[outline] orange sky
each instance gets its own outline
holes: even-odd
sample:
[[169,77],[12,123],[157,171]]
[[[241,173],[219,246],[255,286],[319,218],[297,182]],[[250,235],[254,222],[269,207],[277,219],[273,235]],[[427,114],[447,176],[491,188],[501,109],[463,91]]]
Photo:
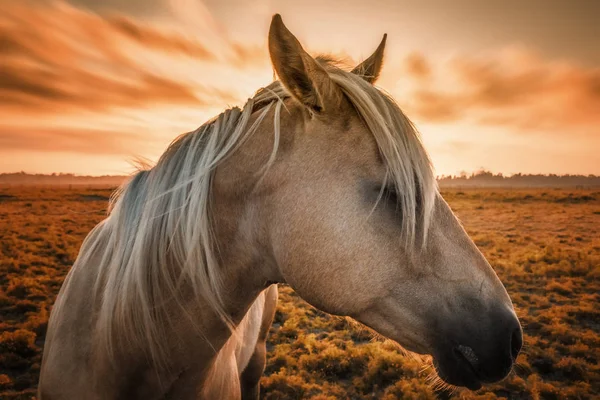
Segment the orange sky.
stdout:
[[600,173],[600,23],[600,3],[588,1],[452,1],[328,1],[108,0],[36,1],[0,0],[0,172],[72,172],[80,174],[125,174],[133,171],[130,161],[137,156],[155,160],[176,135],[192,130],[228,106],[240,105],[260,87],[269,83],[273,75],[266,50],[266,37],[271,15],[278,12],[311,53],[328,52],[356,61],[371,53],[385,32],[389,33],[386,61],[379,85],[393,95],[421,132],[438,174],[452,174],[484,168],[503,173]]

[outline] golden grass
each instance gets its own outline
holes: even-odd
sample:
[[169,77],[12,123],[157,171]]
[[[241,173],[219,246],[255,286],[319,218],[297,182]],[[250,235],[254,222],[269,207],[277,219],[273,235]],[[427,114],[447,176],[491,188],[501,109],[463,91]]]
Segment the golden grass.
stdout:
[[[506,285],[524,325],[525,347],[515,371],[502,383],[488,386],[475,393],[464,390],[444,391],[428,378],[432,370],[411,355],[403,355],[394,343],[380,339],[348,320],[322,313],[305,303],[288,287],[281,287],[280,302],[268,344],[268,363],[261,383],[263,399],[302,399],[324,400],[344,398],[361,399],[434,398],[491,399],[507,397],[514,399],[595,398],[600,392],[600,246],[600,191],[536,189],[537,190],[468,189],[444,191],[444,196]],[[0,399],[31,399],[35,394],[48,315],[52,303],[85,235],[105,214],[110,189],[24,188],[0,188]]]

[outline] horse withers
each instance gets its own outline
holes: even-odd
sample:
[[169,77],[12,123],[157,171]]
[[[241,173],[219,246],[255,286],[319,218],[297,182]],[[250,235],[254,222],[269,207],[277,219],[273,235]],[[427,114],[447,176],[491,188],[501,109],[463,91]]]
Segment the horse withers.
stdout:
[[521,328],[505,288],[438,192],[430,161],[415,129],[392,99],[373,85],[381,70],[386,37],[371,57],[349,72],[327,57],[310,57],[276,14],[269,31],[269,53],[279,80],[260,90],[241,109],[233,108],[173,142],[154,167],[139,172],[113,196],[109,216],[91,231],[65,281],[51,313],[44,352],[39,388],[39,399],[233,399],[258,397],[258,382],[265,365],[265,339],[274,314],[277,292],[273,283],[285,282],[313,306],[332,314],[350,316],[414,352],[432,355],[439,377],[450,384],[477,390],[483,383],[499,381],[509,373],[522,345]]

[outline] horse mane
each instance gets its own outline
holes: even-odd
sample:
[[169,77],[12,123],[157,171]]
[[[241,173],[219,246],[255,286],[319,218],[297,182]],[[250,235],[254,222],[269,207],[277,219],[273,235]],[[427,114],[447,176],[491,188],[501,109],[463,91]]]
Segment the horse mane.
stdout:
[[[134,345],[147,350],[147,356],[153,363],[166,365],[167,350],[164,345],[173,311],[160,306],[171,300],[180,306],[179,315],[187,315],[183,300],[182,287],[191,288],[194,298],[202,300],[232,328],[232,324],[223,307],[223,284],[213,238],[210,205],[211,183],[217,166],[243,144],[245,140],[257,130],[269,111],[274,108],[274,147],[266,168],[274,161],[280,137],[280,121],[282,104],[290,95],[279,81],[275,81],[255,94],[242,108],[231,108],[192,132],[182,135],[173,141],[154,167],[142,170],[115,192],[110,202],[108,218],[97,228],[107,231],[106,235],[90,235],[82,247],[80,259],[90,258],[93,252],[102,252],[100,271],[94,295],[101,299],[98,315],[98,339],[109,357],[114,361],[115,345],[126,346]],[[390,97],[361,78],[340,68],[329,58],[318,58],[319,62],[326,68],[334,82],[339,86],[375,138],[387,169],[387,179],[396,186],[402,214],[402,233],[408,247],[414,246],[418,226],[422,225],[424,242],[437,188],[428,157],[413,126]],[[109,241],[101,247],[96,242],[100,236]],[[257,118],[250,124],[251,116],[257,113]]]

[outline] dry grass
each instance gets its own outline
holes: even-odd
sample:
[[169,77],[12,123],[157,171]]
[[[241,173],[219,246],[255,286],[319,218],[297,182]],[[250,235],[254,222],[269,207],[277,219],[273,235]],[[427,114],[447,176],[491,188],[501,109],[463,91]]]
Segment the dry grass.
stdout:
[[[600,292],[600,192],[543,189],[535,190],[468,189],[447,191],[443,194],[506,285],[524,325],[525,349],[513,374],[502,383],[489,386],[475,393],[459,390],[452,396],[468,399],[490,399],[508,397],[514,399],[595,398],[600,392],[600,312],[598,306]],[[7,188],[0,191],[0,399],[30,399],[34,396],[40,365],[43,342],[50,307],[85,235],[104,216],[110,189]],[[319,312],[298,298],[290,288],[282,287],[280,302],[268,345],[268,365],[262,381],[262,394],[265,399],[351,399],[447,398],[451,393],[434,389],[427,379],[430,372],[421,362],[401,353],[393,343],[380,340],[351,322]]]

